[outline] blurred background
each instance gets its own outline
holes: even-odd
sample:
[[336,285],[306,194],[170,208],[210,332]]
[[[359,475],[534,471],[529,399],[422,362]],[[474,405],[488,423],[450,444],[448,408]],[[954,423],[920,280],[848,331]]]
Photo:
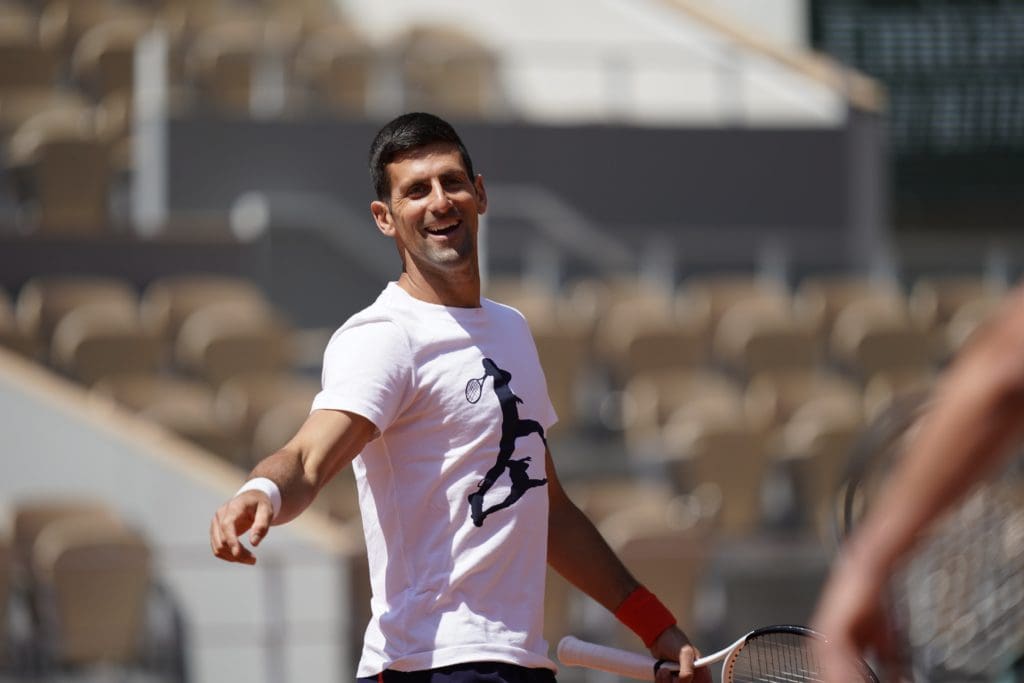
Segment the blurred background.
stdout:
[[[398,257],[368,216],[367,146],[381,124],[405,110],[432,110],[456,124],[487,183],[491,202],[482,233],[486,294],[523,310],[533,330],[560,421],[550,439],[563,481],[633,571],[669,604],[703,650],[714,649],[755,625],[806,621],[836,547],[834,511],[844,469],[867,424],[905,393],[922,391],[1000,302],[1024,259],[1024,2],[1009,0],[580,0],[469,3],[437,0],[0,0],[0,410],[4,449],[0,493],[0,681],[340,681],[352,676],[368,611],[365,556],[350,473],[342,473],[304,518],[272,532],[254,569],[214,561],[206,541],[209,519],[257,460],[285,443],[308,413],[328,335],[399,273]],[[638,641],[554,575],[548,587],[546,633],[552,647],[567,633],[637,649]],[[566,681],[601,678],[565,669]]]

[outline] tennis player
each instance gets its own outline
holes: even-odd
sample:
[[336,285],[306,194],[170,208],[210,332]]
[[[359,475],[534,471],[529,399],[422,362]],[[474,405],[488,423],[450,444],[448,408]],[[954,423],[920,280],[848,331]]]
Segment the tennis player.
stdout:
[[993,472],[1024,434],[1024,289],[1015,290],[994,320],[980,330],[941,379],[932,405],[909,444],[907,452],[882,489],[876,503],[842,551],[823,592],[813,620],[816,628],[829,637],[836,646],[830,671],[840,670],[840,658],[872,649],[884,654],[889,646],[884,637],[888,631],[882,599],[889,577],[914,549],[916,540],[928,525],[970,489],[971,485]]
[[[379,230],[395,242],[403,267],[396,282],[389,283],[376,301],[341,325],[325,349],[322,390],[315,398],[309,418],[288,444],[259,463],[239,492],[217,510],[209,530],[214,555],[227,561],[254,564],[257,558],[238,540],[247,530],[253,547],[259,545],[271,527],[295,519],[338,471],[351,463],[356,477],[370,568],[372,612],[356,676],[366,681],[553,682],[555,668],[542,635],[546,563],[629,625],[656,658],[681,659],[681,681],[711,681],[706,668],[693,673],[694,649],[662,603],[636,581],[559,484],[545,436],[556,419],[535,347],[524,318],[516,310],[482,298],[477,246],[479,216],[488,208],[483,177],[474,173],[469,153],[449,123],[426,113],[400,115],[381,129],[370,147],[370,170],[377,198],[369,207]],[[658,679],[667,683],[671,674],[663,670]]]

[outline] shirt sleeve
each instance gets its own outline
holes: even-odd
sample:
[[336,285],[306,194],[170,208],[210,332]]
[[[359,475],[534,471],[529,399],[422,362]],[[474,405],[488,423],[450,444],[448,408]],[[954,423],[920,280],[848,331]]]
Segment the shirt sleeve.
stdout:
[[360,415],[371,421],[380,433],[387,429],[397,417],[410,387],[413,369],[410,348],[405,333],[396,323],[386,320],[376,320],[344,326],[334,334],[325,351],[322,375],[322,389],[314,399],[312,409],[342,410]]

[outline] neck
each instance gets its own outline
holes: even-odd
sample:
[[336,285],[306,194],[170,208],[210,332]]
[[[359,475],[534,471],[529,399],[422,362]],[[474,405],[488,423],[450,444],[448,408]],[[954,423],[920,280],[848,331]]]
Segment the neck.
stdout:
[[480,306],[481,288],[479,273],[474,267],[471,272],[458,276],[447,274],[443,277],[428,277],[424,273],[407,270],[402,272],[397,284],[411,296],[428,303],[461,308],[476,308]]

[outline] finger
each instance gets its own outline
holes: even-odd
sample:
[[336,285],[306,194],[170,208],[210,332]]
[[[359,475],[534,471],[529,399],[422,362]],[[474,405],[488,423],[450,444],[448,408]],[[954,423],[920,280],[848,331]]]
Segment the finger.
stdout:
[[257,546],[267,534],[269,530],[272,514],[272,506],[266,502],[261,502],[257,508],[250,533],[250,541],[253,546]]
[[685,645],[680,649],[679,658],[679,670],[678,677],[681,682],[686,682],[695,680],[695,671],[694,662],[696,658],[696,653],[694,649],[691,645]]

